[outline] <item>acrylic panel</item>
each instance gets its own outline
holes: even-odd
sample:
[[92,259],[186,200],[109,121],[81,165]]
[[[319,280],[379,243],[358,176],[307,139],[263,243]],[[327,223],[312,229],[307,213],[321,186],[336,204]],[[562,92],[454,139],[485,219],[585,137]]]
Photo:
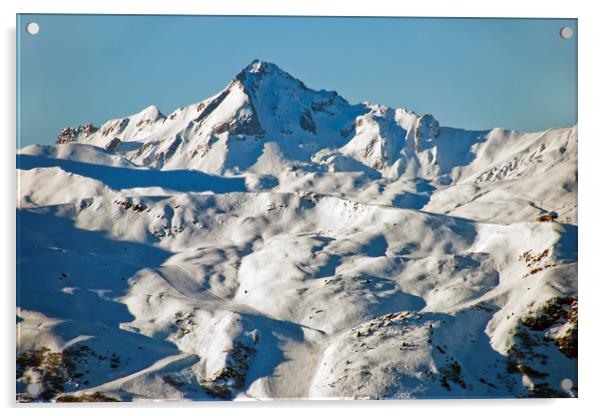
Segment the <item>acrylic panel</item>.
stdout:
[[17,15],[17,309],[16,381],[18,402],[138,401],[143,400],[188,401],[264,399],[419,399],[577,397],[577,19],[490,19],[374,17],[57,15]]

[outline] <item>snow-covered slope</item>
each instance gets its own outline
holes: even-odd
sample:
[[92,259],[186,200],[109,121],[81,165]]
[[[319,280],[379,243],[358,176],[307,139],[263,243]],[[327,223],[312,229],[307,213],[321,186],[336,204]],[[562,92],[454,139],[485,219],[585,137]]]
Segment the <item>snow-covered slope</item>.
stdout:
[[18,304],[17,387],[19,400],[202,400],[244,398],[377,398],[571,396],[577,395],[577,128],[573,127],[528,134],[505,130],[469,131],[440,126],[435,117],[368,103],[353,105],[334,92],[312,90],[273,64],[254,60],[214,97],[179,109],[166,117],[154,105],[126,118],[109,121],[99,128],[89,125],[62,130],[55,146],[30,146],[18,151]]

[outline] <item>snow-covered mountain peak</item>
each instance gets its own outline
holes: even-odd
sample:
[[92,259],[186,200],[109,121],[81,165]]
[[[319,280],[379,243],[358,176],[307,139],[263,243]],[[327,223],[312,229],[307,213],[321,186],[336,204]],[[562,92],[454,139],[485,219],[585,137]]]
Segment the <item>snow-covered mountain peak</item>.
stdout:
[[286,77],[290,77],[290,75],[276,64],[258,59],[254,59],[251,63],[244,67],[240,73],[260,74],[269,73]]
[[[478,132],[442,127],[432,114],[421,115],[406,109],[368,102],[352,105],[336,92],[312,89],[274,63],[255,60],[242,69],[221,92],[200,102],[179,108],[166,117],[156,106],[150,106],[133,115],[108,121],[98,128],[89,124],[61,130],[56,144],[79,143],[100,147],[137,165],[160,169],[193,169],[215,174],[251,172],[274,175],[290,170],[325,171],[337,172],[358,171],[388,178],[420,178],[446,184],[460,180],[466,171],[478,177],[487,169],[473,162],[481,146],[491,144],[496,148],[500,145],[498,138],[516,137],[503,129]],[[500,156],[499,166],[514,166],[512,160],[526,160],[525,164],[535,163],[526,156]]]
[[273,63],[262,61],[256,59],[240,71],[233,79],[227,88],[238,85],[249,95],[255,95],[265,79],[268,79],[268,84],[276,83],[287,84],[291,81],[297,81],[295,84],[299,86],[302,83],[298,80],[295,80],[292,76]]
[[156,121],[165,117],[156,105],[150,105],[135,115],[134,117],[138,118],[141,121]]
[[284,70],[274,63],[255,59],[237,74],[230,85],[239,83],[248,95],[254,98],[260,98],[265,95],[276,96],[282,98],[294,94],[298,96],[309,96],[311,101],[316,101],[320,102],[328,99],[332,100],[336,98],[340,99],[343,103],[348,104],[336,91],[318,90],[314,90],[307,87],[304,82]]

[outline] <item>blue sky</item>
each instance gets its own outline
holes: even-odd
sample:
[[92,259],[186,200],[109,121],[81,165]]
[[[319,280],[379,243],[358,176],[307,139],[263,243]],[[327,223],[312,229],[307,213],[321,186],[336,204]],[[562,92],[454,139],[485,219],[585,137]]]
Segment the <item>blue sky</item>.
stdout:
[[[560,27],[567,25],[577,30],[575,19],[470,19],[274,17],[36,15],[35,15],[20,15],[17,20],[19,147],[34,143],[53,143],[60,128],[91,122],[98,125],[109,119],[130,115],[153,103],[166,114],[181,106],[197,102],[220,91],[242,68],[256,58],[275,63],[313,88],[335,90],[352,103],[364,101],[411,109],[419,113],[432,113],[443,125],[471,129],[502,127],[530,132],[577,123],[576,103],[577,35],[568,41],[559,36]],[[40,31],[35,37],[25,33],[25,25],[32,20],[40,24]]]

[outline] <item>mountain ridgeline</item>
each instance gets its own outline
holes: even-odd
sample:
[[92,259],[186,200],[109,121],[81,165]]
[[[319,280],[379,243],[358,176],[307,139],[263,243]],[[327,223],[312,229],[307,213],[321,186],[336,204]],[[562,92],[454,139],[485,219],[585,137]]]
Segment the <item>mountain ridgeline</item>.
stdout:
[[374,169],[394,176],[413,175],[408,166],[421,163],[420,153],[431,151],[423,157],[436,166],[436,140],[449,138],[431,114],[420,116],[410,111],[365,103],[352,105],[334,91],[313,91],[274,64],[258,61],[254,61],[240,72],[219,94],[197,103],[180,108],[165,117],[155,105],[129,117],[108,121],[99,128],[88,124],[75,128],[64,128],[56,139],[56,144],[73,143],[92,144],[124,157],[142,166],[171,169],[198,169],[208,173],[220,174],[260,169],[262,155],[270,152],[279,154],[291,169],[297,164],[314,164],[316,169],[329,164],[323,160],[331,156],[344,165],[344,159],[353,159],[365,165],[365,169]]

